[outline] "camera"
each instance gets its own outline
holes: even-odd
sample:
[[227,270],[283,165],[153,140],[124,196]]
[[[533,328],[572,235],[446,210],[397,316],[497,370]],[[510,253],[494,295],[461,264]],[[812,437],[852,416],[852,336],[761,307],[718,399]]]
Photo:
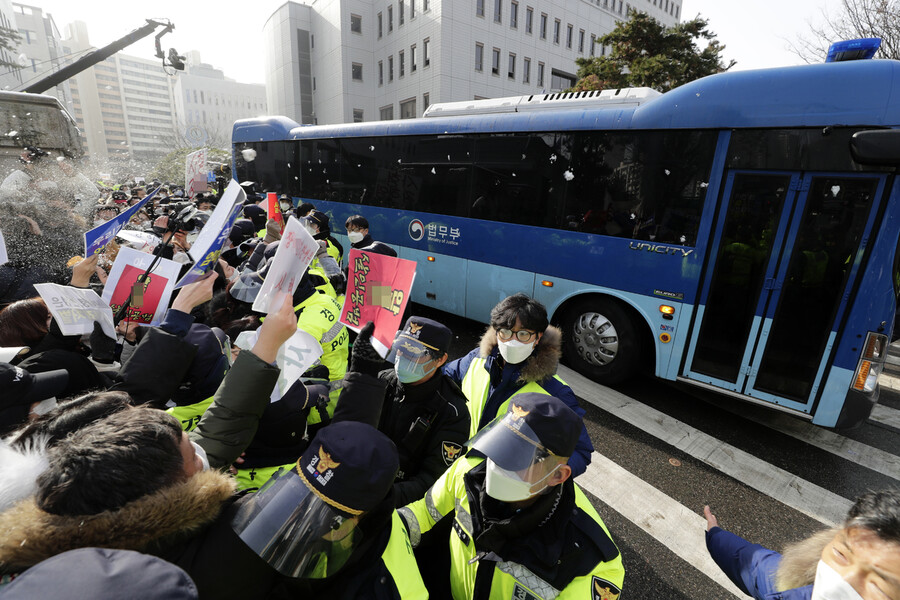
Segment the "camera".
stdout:
[[168,231],[191,231],[203,225],[197,217],[198,212],[193,202],[178,202],[167,204],[163,212],[169,216]]

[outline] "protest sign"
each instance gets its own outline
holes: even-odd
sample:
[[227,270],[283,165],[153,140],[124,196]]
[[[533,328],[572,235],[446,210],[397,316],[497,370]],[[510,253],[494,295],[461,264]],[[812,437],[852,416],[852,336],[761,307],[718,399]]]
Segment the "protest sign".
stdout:
[[277,310],[285,294],[289,295],[293,294],[312,259],[318,249],[318,244],[296,218],[292,216],[289,220],[270,267],[259,293],[251,308],[255,311],[268,314],[270,310]]
[[[146,280],[141,283],[138,291],[132,298],[123,321],[155,326],[161,323],[167,309],[181,265],[171,260],[160,258]],[[155,256],[123,246],[118,253],[103,290],[103,301],[107,303],[115,315],[130,296],[138,279],[147,269],[154,260]]]
[[349,256],[348,286],[340,321],[357,332],[369,321],[373,321],[375,325],[372,341],[376,349],[384,356],[392,343],[396,332],[400,328],[403,312],[408,301],[414,280],[416,263],[412,261],[369,252],[351,249]]
[[4,237],[0,231],[0,266],[8,262],[8,255]]
[[207,150],[204,148],[187,155],[185,165],[185,186],[184,190],[186,198],[193,198],[196,193],[207,191]]
[[[278,401],[296,381],[300,378],[302,374],[320,358],[323,352],[321,346],[313,335],[299,329],[279,349],[276,356],[276,363],[280,370],[278,380],[270,398],[272,402]],[[251,332],[241,332],[235,341],[235,345],[245,351],[250,351],[258,338],[258,330]]]
[[108,243],[112,241],[116,236],[138,211],[142,208],[155,196],[159,189],[159,187],[139,202],[118,215],[112,219],[88,231],[84,234],[85,244],[85,257],[89,257],[102,251]]
[[280,224],[280,232],[284,232],[285,227],[284,218],[280,209],[278,198],[276,193],[272,192],[267,192],[267,202],[266,207],[268,219],[273,219]]
[[194,262],[193,266],[187,272],[177,283],[175,287],[179,288],[194,282],[204,277],[216,264],[233,225],[241,212],[246,195],[241,187],[236,181],[232,180],[208,221],[203,227],[197,239],[192,246],[188,254]]
[[93,323],[97,320],[101,325],[104,333],[111,338],[116,338],[112,312],[109,305],[100,298],[93,290],[77,288],[49,283],[43,283],[33,285],[46,304],[63,335],[80,335],[93,332]]

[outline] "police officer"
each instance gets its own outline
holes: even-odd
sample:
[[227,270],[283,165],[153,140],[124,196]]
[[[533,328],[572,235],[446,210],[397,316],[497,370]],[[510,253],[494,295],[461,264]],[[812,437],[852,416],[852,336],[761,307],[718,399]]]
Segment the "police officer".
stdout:
[[572,469],[566,462],[573,453],[583,425],[580,417],[560,400],[547,394],[528,393],[516,396],[509,404],[507,411],[466,444],[471,450],[451,467],[420,500],[398,510],[409,530],[414,547],[444,516],[453,518],[453,530],[449,533],[451,561],[449,586],[454,600],[528,598],[594,598],[619,598],[624,578],[623,560],[603,521],[572,478]]
[[[453,332],[442,324],[427,318],[414,316],[409,318],[393,343],[387,359],[394,364],[394,368],[381,371],[377,376],[387,384],[378,429],[387,435],[399,449],[400,467],[394,487],[394,496],[398,507],[419,499],[434,482],[462,453],[462,447],[469,436],[469,417],[465,398],[458,386],[448,377],[441,373],[440,368],[447,360]],[[353,352],[358,353],[358,346],[369,342],[358,337]]]
[[248,546],[286,578],[284,584],[296,597],[341,598],[368,598],[425,599],[428,595],[418,571],[406,531],[393,506],[392,487],[398,467],[397,449],[386,436],[367,424],[343,420],[321,429],[293,468],[281,472],[240,508],[232,521],[232,528]]
[[327,253],[340,265],[343,255],[343,246],[331,235],[330,226],[330,219],[325,213],[317,210],[312,210],[304,219],[302,222],[314,239],[327,242]]

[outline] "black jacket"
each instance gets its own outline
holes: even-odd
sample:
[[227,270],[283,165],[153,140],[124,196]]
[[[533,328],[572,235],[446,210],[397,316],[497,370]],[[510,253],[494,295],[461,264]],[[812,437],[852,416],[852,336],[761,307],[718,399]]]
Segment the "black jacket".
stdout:
[[379,378],[387,383],[378,429],[387,435],[397,446],[400,458],[400,471],[393,489],[397,508],[420,499],[431,486],[462,452],[462,446],[468,438],[470,419],[465,396],[456,384],[447,376],[439,372],[429,380],[417,386],[405,385],[399,382],[393,369],[381,371]]
[[362,251],[371,252],[388,256],[397,257],[397,254],[395,250],[386,244],[374,240],[368,233],[360,242],[351,244],[351,247]]

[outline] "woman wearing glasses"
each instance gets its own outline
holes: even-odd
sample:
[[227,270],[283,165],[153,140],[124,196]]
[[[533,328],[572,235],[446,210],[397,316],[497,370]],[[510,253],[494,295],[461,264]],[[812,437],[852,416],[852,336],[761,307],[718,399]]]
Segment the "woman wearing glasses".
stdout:
[[[509,402],[518,394],[529,393],[549,394],[562,400],[580,416],[585,414],[571,389],[556,373],[561,353],[561,331],[549,324],[546,309],[542,304],[522,293],[504,299],[492,309],[490,325],[481,340],[480,345],[465,356],[449,363],[444,368],[444,372],[460,386],[467,398],[471,419],[470,437],[498,416],[506,414]],[[584,427],[574,453],[568,462],[574,476],[581,474],[589,464],[593,446]]]

